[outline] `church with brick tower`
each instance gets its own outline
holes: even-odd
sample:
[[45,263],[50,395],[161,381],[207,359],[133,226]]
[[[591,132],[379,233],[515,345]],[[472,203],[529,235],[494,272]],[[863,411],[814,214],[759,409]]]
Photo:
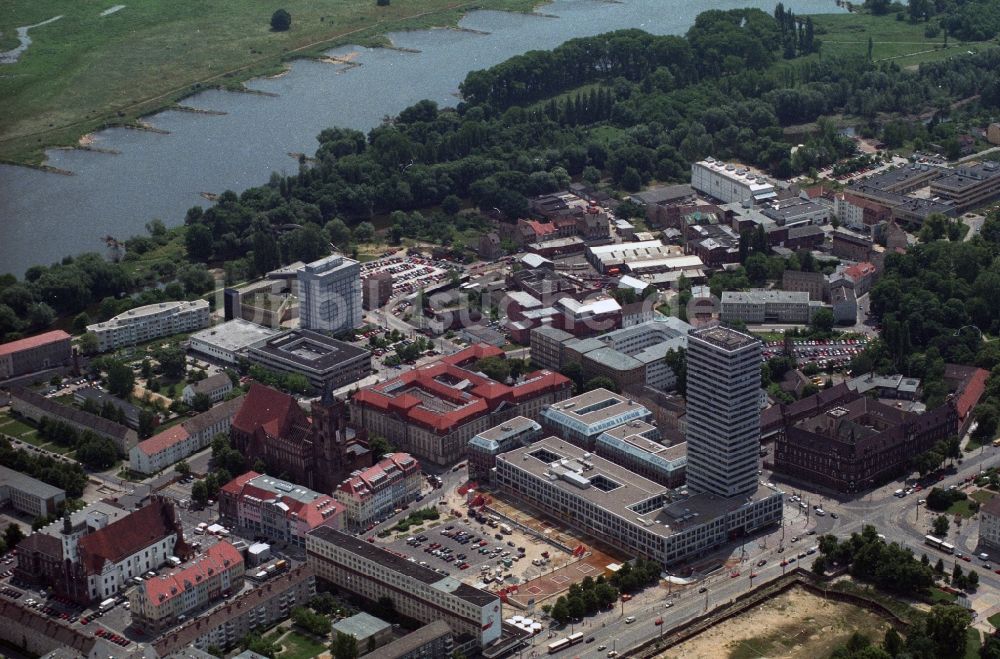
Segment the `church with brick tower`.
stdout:
[[347,475],[356,470],[367,468],[371,463],[371,455],[365,444],[347,424],[348,416],[346,404],[334,397],[329,390],[311,405],[310,414],[306,413],[292,396],[258,383],[253,383],[240,409],[233,420],[230,432],[232,446],[245,456],[250,467],[260,458],[270,473],[322,493],[331,493]]

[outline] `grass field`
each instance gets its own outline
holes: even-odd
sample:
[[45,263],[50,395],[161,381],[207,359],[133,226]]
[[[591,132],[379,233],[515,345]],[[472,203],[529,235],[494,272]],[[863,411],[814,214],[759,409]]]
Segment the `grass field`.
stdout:
[[924,36],[925,23],[912,24],[907,21],[897,21],[892,17],[884,17],[867,14],[827,14],[812,16],[817,32],[817,38],[822,40],[822,55],[853,54],[867,55],[869,37],[873,42],[872,59],[876,61],[891,60],[904,67],[964,54],[996,46],[995,42],[980,42],[968,44],[949,39],[949,47],[943,49],[944,37],[928,38]]
[[464,12],[475,8],[529,10],[537,0],[394,0],[389,7],[377,7],[374,0],[301,0],[287,5],[293,19],[290,31],[278,33],[269,31],[270,14],[281,4],[268,0],[228,0],[198,1],[120,0],[125,8],[104,17],[100,13],[116,4],[111,0],[80,0],[71,4],[63,0],[7,0],[0,15],[0,37],[4,50],[16,46],[15,29],[62,16],[59,20],[29,31],[32,43],[16,64],[3,65],[0,90],[5,109],[0,115],[0,160],[39,163],[43,157],[42,148],[55,145],[75,145],[80,136],[106,125],[128,123],[206,86],[235,85],[253,75],[280,70],[282,61],[298,56],[309,56],[343,43],[377,44],[384,32],[455,24]]
[[985,504],[991,499],[996,496],[996,493],[985,489],[980,489],[970,494],[969,496],[981,504]]
[[966,499],[964,500],[956,501],[950,506],[946,512],[946,514],[954,516],[954,515],[958,515],[962,517],[969,518],[974,514],[970,507],[970,501]]
[[276,655],[278,659],[310,659],[326,651],[326,646],[311,638],[295,631],[290,631],[277,642],[282,645],[282,651]]

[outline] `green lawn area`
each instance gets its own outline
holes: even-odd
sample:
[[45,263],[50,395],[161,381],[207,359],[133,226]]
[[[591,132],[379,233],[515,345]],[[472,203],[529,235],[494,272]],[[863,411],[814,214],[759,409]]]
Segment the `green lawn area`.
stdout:
[[903,67],[965,54],[970,50],[974,52],[996,46],[993,42],[962,43],[950,38],[948,48],[942,48],[944,41],[943,33],[932,39],[924,36],[925,23],[911,24],[907,20],[897,21],[894,16],[874,16],[870,14],[825,14],[812,16],[818,39],[822,41],[821,52],[823,56],[845,54],[867,54],[869,37],[873,41],[872,58],[876,61],[890,59]]
[[985,489],[981,489],[976,491],[969,495],[973,499],[980,503],[980,504],[984,504],[994,497],[997,494]]
[[282,646],[282,651],[276,656],[280,659],[310,659],[327,650],[325,645],[315,640],[296,631],[290,631],[278,641]]
[[967,638],[965,654],[965,659],[978,659],[980,655],[979,652],[982,642],[979,631],[976,629],[971,627],[967,629]]
[[950,506],[946,512],[949,515],[957,515],[968,518],[974,514],[970,507],[970,501],[967,499],[963,500],[957,501]]
[[929,600],[931,604],[940,604],[938,603],[950,604],[954,603],[956,599],[956,595],[948,593],[938,588],[931,588]]
[[455,24],[464,12],[473,8],[530,11],[535,0],[394,0],[390,6],[378,7],[374,0],[300,0],[287,6],[293,19],[290,31],[271,32],[270,14],[281,5],[269,0],[214,0],[210,2],[163,2],[159,0],[128,0],[124,9],[103,17],[99,14],[114,3],[70,2],[63,0],[7,0],[0,15],[0,33],[8,44],[17,27],[33,25],[61,15],[60,19],[30,31],[32,43],[16,64],[6,65],[0,81],[0,98],[4,98],[4,112],[0,114],[0,160],[40,163],[44,146],[75,145],[81,136],[109,124],[123,124],[167,106],[200,89],[215,86],[236,86],[250,76],[279,71],[285,59],[315,55],[333,46],[349,43],[376,44],[390,31]]
[[988,618],[988,622],[996,628],[1000,630],[1000,613],[996,613]]
[[30,442],[31,438],[25,438],[25,435],[33,433],[35,429],[31,426],[19,420],[5,414],[0,416],[0,431],[8,435],[23,439]]

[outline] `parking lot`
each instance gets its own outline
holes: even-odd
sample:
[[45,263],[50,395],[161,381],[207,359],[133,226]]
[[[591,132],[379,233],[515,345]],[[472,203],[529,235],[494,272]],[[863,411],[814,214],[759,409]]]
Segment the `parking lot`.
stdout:
[[427,286],[441,283],[447,280],[451,275],[451,271],[457,270],[457,266],[452,263],[414,256],[391,256],[367,262],[361,264],[361,275],[362,279],[378,273],[387,272],[393,276],[393,297],[412,293]]
[[[792,350],[798,366],[803,366],[809,363],[814,363],[821,369],[844,367],[858,354],[867,347],[868,338],[857,338],[832,340],[816,340],[792,339],[793,346]],[[784,341],[770,341],[765,344],[763,352],[764,361],[783,355],[785,351]]]

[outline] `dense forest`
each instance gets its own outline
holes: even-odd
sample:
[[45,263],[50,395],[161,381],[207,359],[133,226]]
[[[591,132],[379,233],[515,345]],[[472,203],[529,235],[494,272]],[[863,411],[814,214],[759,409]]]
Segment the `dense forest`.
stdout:
[[[1000,49],[922,65],[916,72],[888,63],[875,64],[862,57],[819,57],[823,46],[808,22],[779,7],[773,16],[756,9],[703,12],[685,36],[654,36],[635,29],[572,40],[550,51],[533,51],[483,71],[471,72],[461,86],[464,99],[455,110],[442,110],[432,101],[421,101],[367,133],[334,127],[320,133],[315,156],[302,159],[298,173],[237,194],[225,191],[211,208],[190,208],[183,222],[188,264],[164,258],[134,277],[135,270],[90,254],[30,269],[22,283],[9,276],[0,280],[0,336],[12,337],[49,326],[56,314],[66,317],[86,309],[96,318],[79,318],[74,327],[118,313],[132,305],[201,294],[213,286],[204,264],[224,264],[228,281],[240,281],[291,261],[314,259],[327,253],[330,243],[344,250],[373,239],[376,220],[388,224],[388,239],[423,238],[451,247],[462,231],[483,229],[484,219],[459,212],[465,203],[512,220],[526,213],[528,197],[561,189],[575,178],[633,191],[650,181],[688,181],[691,162],[710,155],[757,165],[782,178],[852,155],[855,147],[825,117],[832,114],[854,115],[881,127],[886,117],[902,118],[902,126],[924,109],[945,112],[951,102],[981,94],[976,107],[1000,107]],[[163,223],[151,222],[147,234],[129,239],[127,259],[134,260],[172,239]],[[792,155],[782,129],[814,121],[816,129]]]

